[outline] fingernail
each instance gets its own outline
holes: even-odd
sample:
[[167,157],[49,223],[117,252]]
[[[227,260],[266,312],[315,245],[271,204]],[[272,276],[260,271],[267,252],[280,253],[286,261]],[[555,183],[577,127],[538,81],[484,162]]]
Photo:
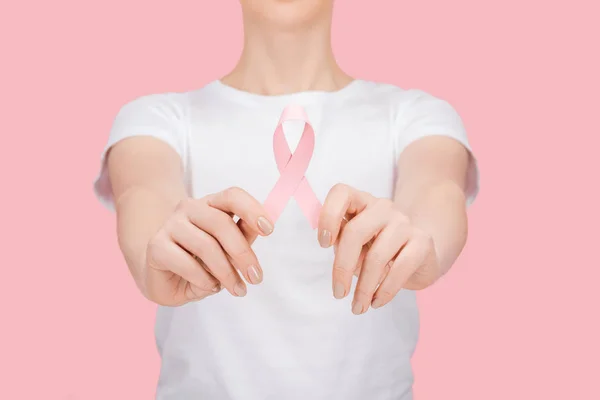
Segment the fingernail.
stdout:
[[260,230],[263,234],[268,235],[273,232],[273,227],[272,225],[267,219],[263,217],[259,217],[258,220],[258,226]]
[[372,307],[374,308],[378,308],[384,305],[384,301],[383,300],[379,298],[375,298],[373,302],[372,303]]
[[337,299],[342,299],[345,295],[345,289],[344,285],[340,282],[336,282],[334,286],[334,297]]
[[358,315],[362,314],[363,312],[363,308],[361,303],[359,302],[355,302],[352,307],[352,310],[353,314]]
[[259,271],[256,266],[250,266],[248,269],[248,273],[249,279],[252,284],[257,284],[261,282],[261,275]]
[[233,291],[236,296],[243,297],[246,295],[247,291],[245,285],[242,283],[238,282],[234,287]]
[[319,238],[319,242],[321,247],[326,248],[330,246],[331,242],[331,234],[329,231],[325,230],[324,230],[320,233]]

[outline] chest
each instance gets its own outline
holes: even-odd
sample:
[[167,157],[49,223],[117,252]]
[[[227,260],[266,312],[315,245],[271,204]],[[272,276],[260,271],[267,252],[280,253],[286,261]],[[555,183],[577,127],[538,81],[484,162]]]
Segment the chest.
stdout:
[[[226,112],[210,107],[193,109],[189,139],[187,168],[194,197],[200,197],[234,186],[244,189],[260,201],[264,201],[280,176],[273,153],[273,134],[281,113],[280,108],[264,109],[248,109],[240,107],[233,112]],[[395,172],[395,157],[389,116],[385,111],[374,108],[362,107],[339,109],[307,106],[306,110],[315,132],[315,145],[313,154],[305,174],[307,180],[320,201],[324,201],[331,187],[338,183],[344,183],[379,197],[388,197],[392,195]],[[284,132],[292,154],[301,136],[303,123],[292,121],[284,124]]]

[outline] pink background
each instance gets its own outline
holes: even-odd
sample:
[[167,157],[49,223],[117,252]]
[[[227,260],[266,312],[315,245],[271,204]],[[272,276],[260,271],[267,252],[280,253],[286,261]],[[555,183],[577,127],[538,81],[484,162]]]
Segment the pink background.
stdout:
[[[355,76],[424,89],[451,102],[464,118],[482,170],[482,193],[470,211],[470,242],[450,276],[420,295],[423,334],[414,360],[417,400],[452,399],[599,399],[600,280],[598,190],[600,118],[599,10],[597,1],[482,1],[478,0],[360,1],[338,0],[334,34],[335,50],[342,65]],[[152,332],[154,307],[139,296],[116,247],[114,217],[95,201],[91,186],[113,117],[124,102],[146,93],[197,88],[231,69],[241,49],[240,13],[236,0],[174,0],[34,1],[3,2],[0,8],[0,81],[2,212],[2,242],[0,393],[1,399],[152,399],[159,366]]]

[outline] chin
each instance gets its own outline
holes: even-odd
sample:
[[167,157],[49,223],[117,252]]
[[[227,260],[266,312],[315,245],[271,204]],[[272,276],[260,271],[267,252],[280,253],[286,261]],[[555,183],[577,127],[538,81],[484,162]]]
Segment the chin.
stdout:
[[275,25],[293,28],[308,25],[316,21],[321,20],[330,16],[333,4],[333,0],[240,0],[244,14],[249,18]]

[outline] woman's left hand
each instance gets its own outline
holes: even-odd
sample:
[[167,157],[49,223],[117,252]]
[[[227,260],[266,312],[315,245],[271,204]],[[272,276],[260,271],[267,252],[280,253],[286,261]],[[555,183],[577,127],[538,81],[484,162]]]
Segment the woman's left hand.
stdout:
[[442,275],[432,238],[426,233],[414,226],[406,215],[399,210],[392,200],[376,197],[343,184],[338,184],[331,189],[322,208],[319,221],[319,242],[322,247],[334,246],[335,254],[333,269],[333,287],[334,297],[340,299],[345,297],[350,291],[353,275],[358,275],[358,280],[352,305],[352,313],[361,314],[367,311],[369,307],[378,308],[390,302],[401,289],[418,290],[429,286]]

